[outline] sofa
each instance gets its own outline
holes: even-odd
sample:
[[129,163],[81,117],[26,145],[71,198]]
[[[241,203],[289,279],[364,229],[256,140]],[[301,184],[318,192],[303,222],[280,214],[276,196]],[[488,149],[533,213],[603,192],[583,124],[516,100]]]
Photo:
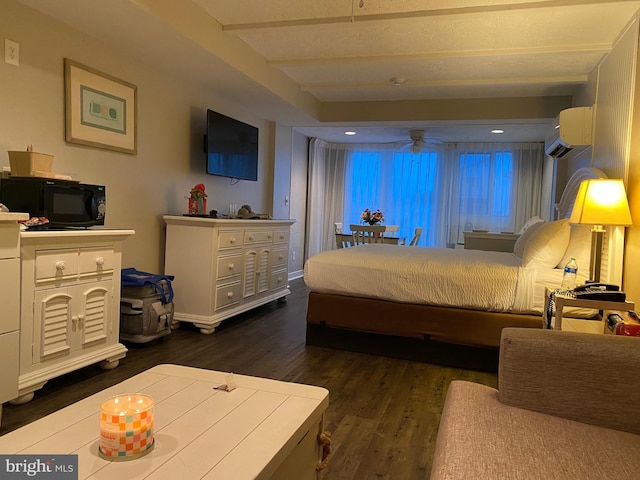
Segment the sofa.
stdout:
[[498,389],[466,381],[452,380],[447,393],[439,426],[430,480],[459,479],[524,479],[567,480],[640,479],[640,338],[526,328],[506,328],[502,331],[498,373]]

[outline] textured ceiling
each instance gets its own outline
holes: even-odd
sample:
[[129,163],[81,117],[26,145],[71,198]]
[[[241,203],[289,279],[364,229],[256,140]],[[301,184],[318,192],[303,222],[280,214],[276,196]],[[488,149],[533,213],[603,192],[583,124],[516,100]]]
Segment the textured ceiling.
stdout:
[[[616,37],[640,5],[638,1],[618,2],[565,1],[374,0],[270,0],[193,0],[221,24],[224,32],[236,36],[267,60],[271,66],[280,70],[321,101],[360,101],[511,96],[570,95],[609,50]],[[402,86],[393,86],[390,81],[393,77],[407,80]]]
[[[169,68],[188,71],[237,104],[279,124],[297,127],[305,134],[335,141],[343,140],[344,125],[362,131],[353,141],[393,141],[406,139],[411,128],[426,128],[427,135],[445,142],[462,138],[491,141],[496,139],[487,133],[491,111],[484,119],[462,114],[452,120],[447,104],[438,103],[438,115],[426,111],[425,102],[471,102],[485,99],[538,97],[551,98],[571,98],[587,81],[589,74],[611,49],[617,37],[640,7],[640,1],[539,0],[165,0],[20,0],[21,2],[142,59]],[[417,102],[410,117],[388,115],[389,121],[373,124],[362,121],[350,125],[353,116],[331,117],[331,123],[321,121],[322,113],[354,101],[358,111],[383,111],[396,103]],[[541,140],[549,115],[524,114],[496,120],[495,126],[505,128],[504,140],[522,141]]]

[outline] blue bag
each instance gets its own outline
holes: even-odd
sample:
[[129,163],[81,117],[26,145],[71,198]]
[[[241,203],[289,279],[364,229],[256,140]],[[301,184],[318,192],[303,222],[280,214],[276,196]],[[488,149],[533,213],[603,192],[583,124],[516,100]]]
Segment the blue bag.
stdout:
[[174,293],[170,282],[174,279],[174,275],[153,274],[136,270],[135,268],[126,268],[121,270],[121,283],[122,287],[139,287],[148,285],[152,285],[160,295],[162,304],[168,304],[172,302]]

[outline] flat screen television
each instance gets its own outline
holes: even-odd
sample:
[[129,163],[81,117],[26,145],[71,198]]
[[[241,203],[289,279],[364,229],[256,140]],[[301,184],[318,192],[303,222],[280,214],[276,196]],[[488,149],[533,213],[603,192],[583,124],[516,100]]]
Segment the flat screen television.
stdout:
[[207,126],[205,142],[206,160],[206,170],[208,174],[253,181],[257,181],[258,161],[258,128],[213,111],[207,109]]

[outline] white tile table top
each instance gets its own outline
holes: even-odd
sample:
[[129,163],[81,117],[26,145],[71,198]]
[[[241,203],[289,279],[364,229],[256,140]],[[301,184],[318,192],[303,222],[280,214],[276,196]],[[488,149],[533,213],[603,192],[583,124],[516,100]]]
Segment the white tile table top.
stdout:
[[[314,424],[318,423],[328,404],[328,392],[325,388],[234,374],[237,388],[229,392],[213,388],[225,383],[225,372],[221,372],[167,364],[157,366],[1,437],[0,450],[3,454],[78,454],[79,479],[241,479],[268,478]],[[147,393],[154,398],[154,449],[146,455],[126,461],[111,461],[99,456],[99,410],[104,400],[118,393]]]

